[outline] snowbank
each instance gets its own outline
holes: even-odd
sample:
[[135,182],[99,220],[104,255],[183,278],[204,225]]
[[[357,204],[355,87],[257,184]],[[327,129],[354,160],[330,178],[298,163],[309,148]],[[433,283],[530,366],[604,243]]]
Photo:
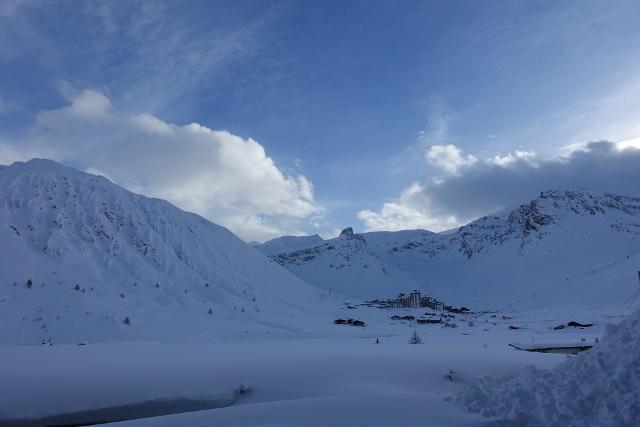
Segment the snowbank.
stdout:
[[461,399],[468,411],[481,414],[485,416],[502,418],[506,425],[549,426],[640,426],[640,309],[618,325],[609,325],[601,342],[592,349],[578,355],[550,370],[539,370],[532,367],[510,378],[499,378],[485,377],[464,390]]

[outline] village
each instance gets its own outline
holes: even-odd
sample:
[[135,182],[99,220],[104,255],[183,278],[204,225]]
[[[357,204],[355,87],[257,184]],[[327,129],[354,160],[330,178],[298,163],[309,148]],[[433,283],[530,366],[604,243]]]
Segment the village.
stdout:
[[436,299],[430,296],[424,295],[423,296],[420,290],[414,290],[409,293],[400,293],[397,298],[384,300],[374,300],[366,302],[369,305],[374,305],[380,308],[429,308],[436,311],[446,311],[456,313],[465,313],[470,311],[467,307],[461,307],[459,308],[447,305],[443,302]]
[[[391,320],[412,321],[422,324],[442,324],[447,327],[454,327],[455,323],[446,320],[450,318],[454,318],[456,314],[471,314],[468,308],[464,307],[459,308],[447,305],[430,296],[422,295],[421,291],[415,289],[409,293],[400,293],[397,298],[393,299],[367,301],[361,304],[352,305],[351,303],[345,302],[345,308],[355,310],[358,306],[365,307],[373,307],[381,309],[391,309],[406,308],[413,309],[428,308],[434,311],[453,313],[455,314],[449,314],[441,313],[438,318],[417,318],[412,315],[406,315],[402,316],[396,315],[391,316]],[[364,327],[366,325],[364,321],[358,319],[348,318],[339,318],[334,320],[334,323],[338,325],[347,325]],[[435,313],[426,313],[425,316],[439,316]]]

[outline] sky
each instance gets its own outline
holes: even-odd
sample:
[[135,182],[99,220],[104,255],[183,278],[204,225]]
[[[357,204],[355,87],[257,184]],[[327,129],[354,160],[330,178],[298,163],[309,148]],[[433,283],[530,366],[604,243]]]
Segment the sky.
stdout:
[[105,177],[133,191],[164,199],[225,226],[247,241],[263,241],[282,235],[315,234],[330,238],[349,225],[360,231],[424,228],[442,232],[487,214],[524,203],[544,190],[573,187],[640,196],[640,29],[640,4],[636,1],[348,1],[71,1],[1,0],[0,5],[0,165],[42,156]]

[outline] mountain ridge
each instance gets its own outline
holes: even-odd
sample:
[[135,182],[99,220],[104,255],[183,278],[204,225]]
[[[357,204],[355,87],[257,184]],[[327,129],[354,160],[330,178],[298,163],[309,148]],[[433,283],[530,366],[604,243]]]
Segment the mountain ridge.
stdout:
[[[273,252],[278,242],[270,241],[258,247],[274,260],[309,282],[324,289],[322,283],[314,278],[324,276],[324,281],[336,284],[337,290],[351,296],[366,297],[366,284],[360,283],[359,272],[364,274],[379,298],[415,288],[434,292],[440,296],[485,305],[490,298],[477,298],[481,290],[459,282],[473,279],[501,281],[503,289],[492,287],[491,291],[499,294],[514,287],[509,283],[517,280],[518,272],[510,270],[492,257],[503,258],[502,262],[508,264],[513,259],[521,270],[542,282],[550,279],[546,273],[553,270],[552,280],[573,275],[580,267],[580,257],[585,256],[597,263],[608,261],[609,252],[619,258],[636,256],[640,250],[640,198],[616,195],[609,193],[595,194],[584,189],[544,190],[537,198],[510,210],[503,210],[500,214],[484,216],[453,231],[434,233],[424,230],[365,233],[357,234],[368,245],[357,248],[344,246],[339,237],[322,241],[311,247],[300,247],[295,251]],[[584,247],[581,241],[591,238],[599,240],[597,247]],[[521,289],[510,301],[520,300],[526,296],[526,289]],[[376,277],[366,274],[371,265],[382,273]],[[545,286],[531,283],[530,294]],[[351,274],[334,272],[337,264],[340,270],[351,269]],[[560,258],[549,256],[554,250],[563,252]],[[458,277],[465,269],[474,270],[463,277]],[[482,262],[491,271],[489,275],[483,272]],[[455,287],[469,292],[450,292]],[[502,279],[498,273],[501,269],[506,273]],[[563,259],[567,262],[566,269],[561,266]],[[508,304],[510,299],[502,299],[501,303]],[[530,266],[522,260],[531,260]],[[534,265],[541,271],[531,270]],[[468,298],[475,292],[476,297]]]
[[[163,200],[149,198],[127,191],[103,177],[87,174],[49,160],[35,159],[25,163],[19,162],[0,169],[0,244],[6,252],[0,260],[4,283],[0,283],[0,319],[5,339],[70,341],[74,340],[146,338],[160,337],[165,330],[174,335],[208,333],[210,323],[211,335],[223,336],[236,333],[248,324],[280,324],[284,333],[292,331],[286,324],[293,315],[304,317],[322,303],[320,293],[300,279],[274,263],[226,229],[195,214],[183,211]],[[32,288],[26,289],[27,278],[33,282]]]

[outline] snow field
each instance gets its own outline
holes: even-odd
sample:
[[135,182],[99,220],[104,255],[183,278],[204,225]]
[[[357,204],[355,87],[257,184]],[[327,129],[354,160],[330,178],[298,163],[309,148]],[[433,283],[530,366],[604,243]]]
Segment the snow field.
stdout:
[[[0,346],[0,359],[7,362],[0,367],[0,395],[6,396],[0,403],[0,419],[32,418],[130,404],[156,399],[196,398],[200,396],[227,396],[243,382],[250,386],[250,392],[242,396],[230,407],[194,413],[131,421],[127,425],[190,425],[208,422],[212,425],[255,425],[269,420],[275,425],[325,425],[332,420],[339,425],[353,425],[358,419],[365,425],[383,425],[401,412],[408,425],[422,425],[426,413],[448,425],[479,425],[485,420],[475,415],[468,415],[451,398],[479,377],[512,374],[532,364],[540,368],[550,368],[565,360],[565,356],[520,352],[509,348],[507,342],[529,340],[532,334],[536,340],[575,340],[581,337],[593,341],[602,330],[605,313],[599,316],[593,329],[555,331],[549,328],[560,321],[548,313],[510,313],[512,320],[503,320],[500,314],[478,316],[470,327],[467,316],[458,316],[456,329],[389,320],[392,314],[419,314],[425,310],[384,310],[360,307],[354,310],[336,310],[336,314],[364,319],[368,324],[364,328],[331,324],[331,318],[313,336],[255,341],[147,343],[135,342],[114,342],[83,345],[23,346]],[[410,346],[408,340],[415,329],[424,343]],[[508,324],[526,324],[528,329],[509,331]],[[341,417],[333,416],[332,407]],[[453,383],[448,377],[452,370]]]

